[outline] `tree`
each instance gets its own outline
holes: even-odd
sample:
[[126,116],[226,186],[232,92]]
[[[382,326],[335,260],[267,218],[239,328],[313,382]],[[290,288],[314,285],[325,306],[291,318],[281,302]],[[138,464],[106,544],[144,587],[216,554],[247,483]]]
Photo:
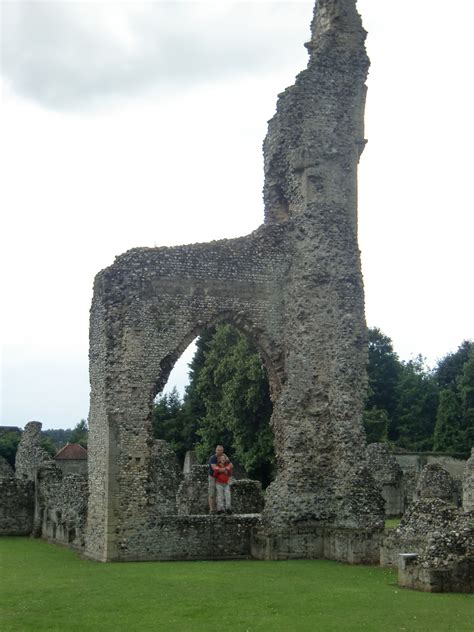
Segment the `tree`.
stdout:
[[456,352],[448,354],[438,362],[438,365],[436,371],[436,378],[440,389],[449,388],[457,389],[457,384],[460,376],[463,370],[464,365],[467,361],[474,348],[474,343],[471,341],[465,340],[460,345]]
[[273,433],[269,425],[272,409],[266,372],[256,347],[244,336],[230,325],[219,325],[204,354],[204,361],[196,381],[196,392],[204,406],[205,414],[202,418],[199,430],[200,441],[197,447],[198,456],[203,460],[213,451],[216,444],[222,443],[231,456],[235,457],[244,467],[249,475],[260,480],[265,486],[272,480],[274,467]]
[[70,443],[74,443],[82,445],[85,448],[87,448],[88,436],[88,427],[87,420],[81,419],[78,423],[74,428],[70,437]]
[[54,442],[51,437],[48,436],[43,433],[41,433],[40,446],[47,452],[52,456],[54,456],[55,455],[57,451],[56,446]]
[[22,435],[18,432],[10,431],[0,433],[0,456],[6,459],[11,466],[15,468],[15,461],[17,449]]
[[70,441],[72,433],[72,429],[50,429],[42,431],[43,435],[51,438],[55,446],[56,452]]
[[462,407],[458,396],[454,389],[450,388],[446,388],[440,391],[434,434],[434,450],[444,452],[457,452],[461,442],[460,433],[462,414]]
[[402,367],[399,358],[393,348],[393,344],[390,338],[384,334],[377,328],[369,328],[368,333],[368,363],[367,367],[368,379],[368,394],[365,408],[366,412],[365,419],[366,423],[371,415],[372,421],[378,416],[380,420],[381,411],[385,411],[384,417],[387,423],[387,437],[392,440],[396,439],[398,433],[395,422],[395,413],[398,398],[397,387]]
[[468,453],[474,442],[474,344],[470,341],[464,341],[460,346],[457,351],[444,357],[439,363],[436,373],[436,378],[442,389],[440,393],[440,403],[437,414],[434,436],[434,447],[437,451],[461,453]]
[[381,442],[386,442],[388,438],[388,415],[385,410],[374,407],[368,410],[366,408],[363,413],[363,423],[366,434],[367,441],[368,443]]
[[175,451],[179,459],[183,462],[186,451],[193,449],[196,437],[193,425],[189,423],[189,419],[179,395],[177,389],[173,388],[172,392],[160,396],[156,401],[153,409],[152,422],[152,428],[154,437],[160,439],[165,440],[169,443],[171,448]]
[[426,366],[422,357],[418,357],[402,364],[396,388],[397,402],[395,407],[393,424],[396,429],[395,439],[400,447],[421,451],[431,450],[433,446],[433,434],[438,404],[438,389],[434,375]]

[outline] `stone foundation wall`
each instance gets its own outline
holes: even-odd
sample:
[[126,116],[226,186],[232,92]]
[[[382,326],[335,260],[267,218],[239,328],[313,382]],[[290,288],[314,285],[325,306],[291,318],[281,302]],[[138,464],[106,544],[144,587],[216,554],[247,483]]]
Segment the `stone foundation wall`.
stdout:
[[320,528],[313,525],[303,525],[275,534],[267,534],[263,528],[258,528],[253,531],[251,552],[253,557],[263,560],[311,559],[327,559],[354,564],[378,564],[380,557],[380,547],[382,536],[382,530]]
[[162,516],[135,535],[118,541],[116,561],[155,560],[203,560],[236,559],[248,558],[251,554],[250,540],[252,528],[261,523],[259,516],[239,516],[233,515],[213,516]]
[[400,559],[399,566],[399,585],[429,592],[451,592],[474,593],[474,511],[468,512],[457,511],[453,519],[441,528],[427,535],[424,548],[421,554],[411,559]]

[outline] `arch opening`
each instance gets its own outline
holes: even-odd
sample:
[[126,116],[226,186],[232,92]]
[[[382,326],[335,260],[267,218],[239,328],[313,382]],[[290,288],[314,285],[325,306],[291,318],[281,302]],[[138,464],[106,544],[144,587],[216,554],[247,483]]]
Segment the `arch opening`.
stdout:
[[239,477],[259,480],[264,488],[274,479],[276,471],[273,433],[270,424],[273,407],[270,395],[270,386],[266,366],[259,348],[243,329],[225,321],[219,321],[203,330],[186,348],[169,373],[168,379],[161,392],[154,398],[152,410],[152,430],[154,438],[166,440],[177,455],[182,465],[188,452],[193,451],[198,463],[206,463],[217,444],[223,444],[229,456],[238,467]]

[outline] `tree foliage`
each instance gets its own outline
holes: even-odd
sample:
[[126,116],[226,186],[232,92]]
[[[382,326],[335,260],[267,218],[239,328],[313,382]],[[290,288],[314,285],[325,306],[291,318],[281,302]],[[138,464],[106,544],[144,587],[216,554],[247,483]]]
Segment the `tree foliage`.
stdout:
[[437,413],[434,435],[434,450],[467,453],[474,444],[474,343],[465,340],[455,353],[449,354],[441,360],[438,366],[437,381],[440,388],[440,402]]
[[87,448],[88,438],[88,425],[87,420],[81,419],[77,424],[72,431],[70,438],[70,443],[80,444],[85,448]]
[[196,449],[201,458],[213,452],[216,444],[221,443],[240,462],[251,477],[259,479],[265,485],[272,481],[274,462],[273,435],[269,425],[272,409],[266,372],[257,349],[247,338],[230,325],[220,325],[208,346],[204,364],[197,379],[196,390],[205,408],[205,414],[201,421],[199,432],[200,441]]
[[190,365],[190,383],[181,402],[176,391],[158,398],[153,411],[153,431],[155,437],[166,439],[182,459],[187,449],[195,449],[201,462],[205,462],[217,444],[223,444],[228,454],[242,465],[250,476],[259,479],[265,485],[272,480],[274,465],[273,437],[269,424],[272,409],[266,373],[257,350],[248,339],[230,325],[219,325],[204,334],[198,341],[196,353]]
[[[266,373],[257,350],[248,339],[230,325],[220,325],[208,331],[198,340],[196,353],[190,365],[190,381],[182,401],[176,391],[157,399],[153,415],[154,436],[168,440],[182,459],[186,450],[195,449],[203,463],[217,444],[222,443],[231,456],[242,464],[250,476],[268,483],[274,474],[273,438],[269,423],[272,410]],[[368,331],[368,394],[363,419],[368,441],[387,441],[401,448],[416,451],[468,452],[474,441],[474,360],[473,342],[463,342],[458,351],[443,358],[434,370],[427,367],[421,355],[407,362],[399,360],[391,339],[377,327]]]
[[17,450],[21,437],[20,433],[13,431],[8,431],[0,433],[0,455],[7,460],[9,464],[13,467],[15,466],[15,459]]
[[420,451],[430,451],[433,447],[433,434],[438,403],[438,391],[434,375],[426,366],[422,357],[420,355],[415,359],[402,364],[396,389],[397,398],[392,425],[394,432],[394,439],[399,447]]

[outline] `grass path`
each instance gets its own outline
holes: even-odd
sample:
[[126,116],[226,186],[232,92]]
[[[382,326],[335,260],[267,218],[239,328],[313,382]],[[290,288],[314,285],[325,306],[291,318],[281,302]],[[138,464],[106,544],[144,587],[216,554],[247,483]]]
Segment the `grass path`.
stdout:
[[119,632],[149,631],[197,632],[204,631],[247,632],[290,632],[297,631],[338,632],[373,631],[474,632],[474,595],[450,594],[427,594],[400,589],[396,584],[396,573],[376,567],[351,566],[322,560],[277,562],[242,561],[228,562],[163,562],[102,564],[80,559],[74,552],[41,541],[24,538],[2,537],[0,543],[0,632],[110,631]]

